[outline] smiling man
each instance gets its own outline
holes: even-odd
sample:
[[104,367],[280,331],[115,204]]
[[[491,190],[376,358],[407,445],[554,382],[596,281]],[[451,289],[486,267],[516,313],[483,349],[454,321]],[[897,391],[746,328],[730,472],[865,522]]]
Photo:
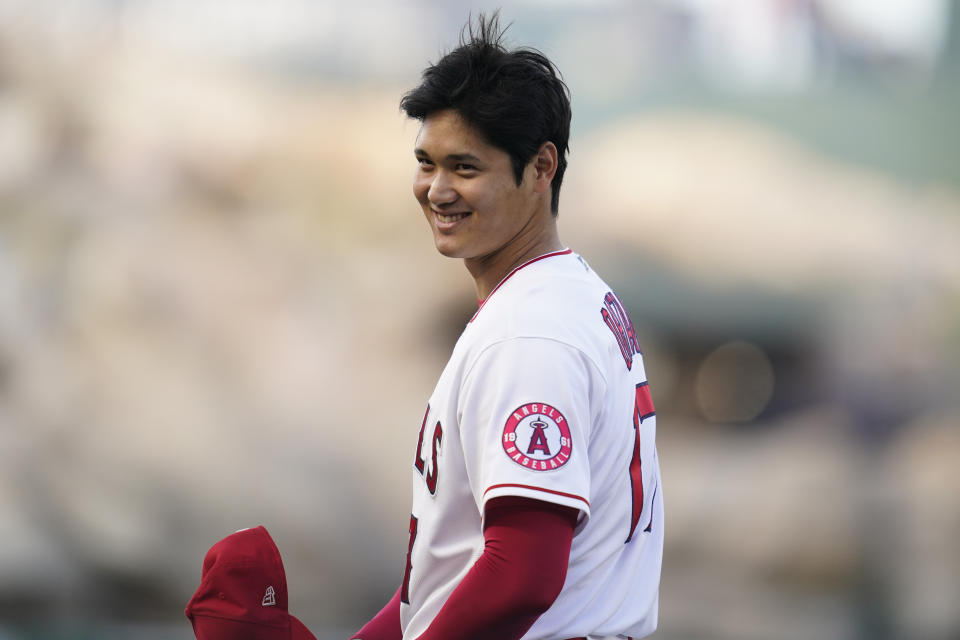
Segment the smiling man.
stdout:
[[413,152],[418,163],[413,188],[441,255],[462,259],[475,281],[480,307],[462,333],[427,405],[419,431],[413,466],[413,501],[405,572],[396,596],[353,638],[371,640],[638,638],[656,629],[663,539],[663,496],[655,444],[656,419],[636,334],[620,300],[580,257],[560,242],[557,225],[559,193],[566,162],[571,111],[568,91],[550,60],[531,49],[506,50],[496,15],[466,28],[460,46],[424,71],[421,84],[403,97],[401,107],[422,124]]
[[510,155],[505,150],[491,145],[457,109],[443,108],[424,116],[415,151],[419,166],[414,183],[414,192],[433,231],[437,250],[447,257],[462,258],[476,282],[479,298],[484,299],[509,270],[529,258],[562,248],[551,206],[551,183],[558,169],[558,149],[552,141],[546,140],[534,151],[534,159],[523,166],[518,180]]

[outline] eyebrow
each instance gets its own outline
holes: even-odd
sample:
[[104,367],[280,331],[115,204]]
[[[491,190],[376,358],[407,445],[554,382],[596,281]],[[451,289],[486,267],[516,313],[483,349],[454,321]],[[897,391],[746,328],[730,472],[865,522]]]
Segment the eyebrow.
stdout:
[[[481,159],[469,153],[455,153],[453,154],[449,154],[444,158],[450,162],[462,162],[479,163]],[[424,150],[418,147],[414,150],[415,156],[419,157],[430,158],[430,155]]]

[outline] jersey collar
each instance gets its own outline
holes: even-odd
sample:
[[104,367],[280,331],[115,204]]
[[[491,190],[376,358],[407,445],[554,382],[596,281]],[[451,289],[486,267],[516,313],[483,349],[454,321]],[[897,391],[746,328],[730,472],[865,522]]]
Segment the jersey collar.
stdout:
[[496,285],[487,297],[478,301],[478,308],[469,322],[473,322],[485,304],[504,283],[516,273],[522,269],[534,263],[544,259],[556,256],[571,254],[572,250],[568,248],[563,250],[547,253],[531,259],[519,265],[512,270]]

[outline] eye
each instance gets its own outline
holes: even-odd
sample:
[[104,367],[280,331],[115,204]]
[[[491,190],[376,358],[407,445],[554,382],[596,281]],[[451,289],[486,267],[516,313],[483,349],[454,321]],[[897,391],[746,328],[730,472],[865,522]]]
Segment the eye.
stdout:
[[417,160],[418,164],[421,169],[428,169],[433,167],[433,163],[428,159],[420,156]]
[[455,170],[459,172],[473,172],[478,171],[478,168],[474,165],[466,163],[457,163],[455,166]]

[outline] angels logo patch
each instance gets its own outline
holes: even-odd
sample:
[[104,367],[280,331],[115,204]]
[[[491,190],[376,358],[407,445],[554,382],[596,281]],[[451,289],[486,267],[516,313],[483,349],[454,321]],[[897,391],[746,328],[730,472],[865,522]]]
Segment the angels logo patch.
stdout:
[[521,466],[538,471],[547,471],[560,468],[568,461],[572,453],[572,440],[570,430],[566,419],[560,411],[548,404],[540,403],[529,403],[520,406],[511,413],[504,426],[502,440],[504,450],[509,457]]

